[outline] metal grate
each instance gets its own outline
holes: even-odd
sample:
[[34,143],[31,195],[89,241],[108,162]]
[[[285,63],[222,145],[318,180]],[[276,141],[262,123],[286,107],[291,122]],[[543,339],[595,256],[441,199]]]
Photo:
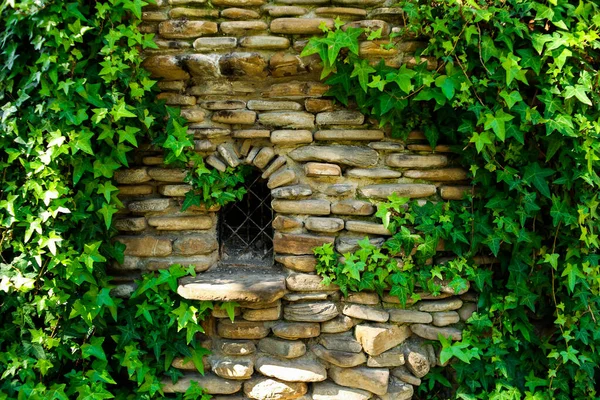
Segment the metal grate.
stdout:
[[223,209],[220,214],[219,226],[221,263],[230,266],[273,266],[273,234],[272,225],[273,215],[270,192],[266,185],[266,180],[262,179],[258,170],[256,173],[247,177],[245,185],[247,192],[241,201],[230,204]]

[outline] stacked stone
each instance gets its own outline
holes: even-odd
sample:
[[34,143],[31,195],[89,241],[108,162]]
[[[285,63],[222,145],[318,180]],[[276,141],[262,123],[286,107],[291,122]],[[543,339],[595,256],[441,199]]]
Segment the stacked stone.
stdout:
[[[164,391],[183,392],[193,379],[217,397],[280,400],[300,398],[323,400],[408,399],[432,366],[440,364],[430,342],[440,334],[459,341],[462,323],[475,311],[475,297],[470,293],[455,293],[442,281],[440,295],[420,294],[422,300],[403,309],[396,297],[362,292],[343,299],[337,287],[321,285],[321,278],[316,275],[313,248],[331,242],[339,253],[353,252],[364,237],[379,247],[390,234],[374,216],[377,204],[395,192],[398,196],[437,201],[461,199],[470,189],[466,171],[453,165],[451,147],[441,144],[432,150],[420,132],[412,132],[406,141],[397,140],[357,111],[343,107],[324,96],[328,87],[319,80],[321,67],[317,56],[299,57],[309,37],[321,33],[320,25],[333,26],[333,18],[340,17],[348,26],[381,29],[382,38],[375,41],[360,40],[360,54],[377,63],[382,57],[389,66],[415,65],[414,51],[423,43],[389,38],[402,24],[402,12],[381,0],[212,0],[210,7],[205,0],[161,0],[144,10],[141,31],[156,33],[157,50],[147,52],[144,66],[159,80],[159,99],[180,107],[195,141],[195,149],[210,167],[220,170],[246,163],[259,169],[272,195],[275,266],[261,270],[225,269],[219,265],[219,246],[216,228],[220,208],[193,207],[181,212],[184,194],[192,188],[185,183],[186,171],[165,167],[161,153],[148,145],[139,151],[133,167],[115,175],[124,207],[115,217],[119,241],[126,245],[124,262],[113,267],[125,282],[145,271],[167,268],[171,264],[193,265],[199,276],[181,282],[178,293],[187,299],[239,302],[234,323],[217,307],[206,328],[211,355],[206,358],[206,376],[199,375],[192,364],[175,359],[174,366],[188,371],[184,380],[166,386]],[[125,283],[117,294],[127,296],[133,285]],[[392,50],[381,47],[392,40],[396,42]],[[427,60],[429,67],[435,68],[435,60]]]

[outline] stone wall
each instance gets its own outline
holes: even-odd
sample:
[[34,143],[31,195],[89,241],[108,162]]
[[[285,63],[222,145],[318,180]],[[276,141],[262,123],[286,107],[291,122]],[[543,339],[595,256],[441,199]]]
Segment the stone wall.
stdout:
[[[339,17],[349,25],[383,30],[384,40],[360,42],[360,55],[395,66],[416,63],[412,52],[422,44],[412,40],[398,41],[391,51],[380,48],[402,22],[402,14],[378,0],[279,0],[271,4],[263,0],[185,0],[162,1],[144,10],[142,31],[156,33],[157,50],[148,52],[144,65],[160,82],[160,99],[182,108],[197,148],[211,167],[221,170],[244,162],[260,170],[272,194],[275,264],[272,268],[236,269],[219,266],[218,208],[193,207],[181,212],[182,196],[191,188],[183,182],[187,171],[165,168],[160,152],[147,146],[137,154],[136,165],[115,175],[125,208],[119,214],[116,224],[121,233],[118,239],[126,245],[125,262],[114,267],[124,282],[143,271],[162,269],[173,263],[194,265],[199,277],[180,282],[179,294],[189,299],[239,302],[234,323],[218,307],[206,325],[205,345],[213,351],[206,359],[207,374],[200,376],[191,365],[175,359],[174,366],[187,370],[185,379],[165,387],[165,391],[184,391],[193,379],[219,398],[286,399],[302,398],[319,400],[408,399],[432,366],[440,363],[431,342],[441,334],[460,340],[462,324],[475,309],[473,293],[454,293],[444,285],[440,296],[420,293],[422,300],[403,309],[394,296],[363,293],[343,297],[335,287],[324,287],[316,274],[313,247],[332,242],[342,254],[357,248],[357,241],[367,236],[379,246],[390,233],[373,217],[377,203],[393,193],[407,197],[440,201],[459,199],[469,187],[465,170],[454,167],[449,147],[442,144],[432,150],[419,132],[412,132],[406,142],[396,140],[357,111],[344,108],[324,96],[328,86],[319,81],[319,58],[298,56],[310,36],[321,33],[319,25],[333,26],[333,18]],[[125,283],[119,292],[125,296],[129,286]]]

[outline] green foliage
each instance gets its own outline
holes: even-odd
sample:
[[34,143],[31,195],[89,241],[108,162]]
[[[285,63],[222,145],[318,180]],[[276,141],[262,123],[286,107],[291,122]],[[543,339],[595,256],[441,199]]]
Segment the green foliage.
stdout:
[[[132,299],[124,300],[111,296],[111,283],[106,270],[109,261],[122,259],[123,246],[111,241],[113,215],[122,207],[111,179],[118,168],[128,165],[128,154],[146,137],[164,137],[169,161],[177,159],[192,142],[183,140],[186,133],[179,119],[172,117],[165,128],[162,122],[167,115],[164,105],[155,102],[154,83],[140,66],[142,49],[155,47],[151,35],[142,34],[136,28],[144,1],[112,0],[97,2],[27,1],[0,2],[0,252],[0,398],[45,399],[157,398],[161,396],[160,381],[165,373],[176,379],[181,374],[169,366],[174,356],[188,357],[200,370],[203,351],[192,339],[201,329],[198,324],[210,305],[186,303],[175,294],[176,280],[187,273],[180,266],[143,278]],[[192,388],[185,396],[186,400],[204,396],[200,388]]]
[[[390,126],[393,135],[404,139],[412,128],[422,130],[433,147],[440,139],[460,149],[457,160],[470,170],[477,191],[473,199],[446,206],[445,218],[425,227],[415,205],[408,206],[416,221],[407,220],[392,228],[398,245],[393,251],[422,246],[424,258],[439,237],[455,234],[445,246],[465,262],[464,274],[480,292],[479,311],[471,318],[461,343],[443,344],[444,358],[454,357],[464,361],[454,363],[456,396],[465,399],[578,399],[598,397],[597,384],[600,306],[598,256],[600,140],[599,80],[600,12],[597,2],[586,0],[519,1],[447,1],[439,2],[401,0],[407,25],[397,36],[416,38],[427,44],[415,57],[438,63],[435,67],[425,61],[412,68],[404,66],[398,69],[367,63],[352,51],[354,44],[339,49],[335,60],[329,58],[323,38],[312,38],[308,47],[321,56],[332,72],[327,81],[332,85],[330,94],[344,104],[354,103],[363,112]],[[372,267],[373,259],[345,255],[352,265],[346,268],[334,255],[328,253],[318,268],[331,281],[343,283],[350,290],[363,289],[354,277],[387,276],[403,272],[407,265],[393,269],[388,261]],[[390,282],[399,295],[410,287],[408,282],[423,275],[430,281],[437,267],[445,280],[450,266],[426,267],[421,260],[410,266],[413,275]],[[474,267],[474,256],[496,257],[495,264]],[[376,289],[383,284],[376,278],[363,288]],[[336,44],[352,40],[350,36],[336,38]],[[391,256],[387,242],[382,251]],[[374,253],[367,245],[359,251]]]

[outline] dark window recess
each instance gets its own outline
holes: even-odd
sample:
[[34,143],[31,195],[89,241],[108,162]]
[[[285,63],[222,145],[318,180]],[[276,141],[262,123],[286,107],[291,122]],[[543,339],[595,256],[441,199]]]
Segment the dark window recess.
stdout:
[[247,192],[242,200],[231,204],[223,208],[219,214],[219,226],[221,263],[230,266],[273,266],[273,232],[272,225],[273,215],[270,192],[266,185],[267,181],[260,177],[260,170],[256,173],[247,177],[245,185]]

